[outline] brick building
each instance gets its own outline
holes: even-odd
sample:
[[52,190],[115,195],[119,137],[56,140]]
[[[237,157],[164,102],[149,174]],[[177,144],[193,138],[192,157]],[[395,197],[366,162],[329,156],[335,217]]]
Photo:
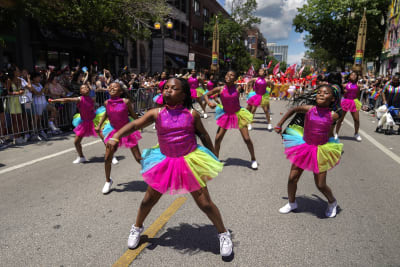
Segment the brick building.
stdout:
[[253,27],[247,31],[247,39],[245,40],[245,44],[251,56],[251,57],[256,58],[263,60],[264,60],[267,55],[267,45],[266,47],[267,41],[263,35],[257,27]]
[[212,45],[212,41],[208,41],[210,36],[204,32],[204,26],[214,17],[219,13],[226,17],[229,17],[229,15],[223,7],[215,0],[190,0],[189,11],[189,23],[190,27],[189,36],[189,53],[195,53],[195,68],[199,70],[200,69],[209,69],[211,64]]

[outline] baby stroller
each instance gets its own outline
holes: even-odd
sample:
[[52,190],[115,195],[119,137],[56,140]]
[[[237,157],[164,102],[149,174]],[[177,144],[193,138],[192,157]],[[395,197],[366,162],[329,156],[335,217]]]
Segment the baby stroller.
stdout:
[[387,135],[395,134],[394,127],[394,126],[398,126],[397,133],[398,134],[400,134],[400,108],[388,107],[384,105],[376,109],[376,117],[379,121],[378,120],[378,125],[375,132],[382,133],[382,132]]

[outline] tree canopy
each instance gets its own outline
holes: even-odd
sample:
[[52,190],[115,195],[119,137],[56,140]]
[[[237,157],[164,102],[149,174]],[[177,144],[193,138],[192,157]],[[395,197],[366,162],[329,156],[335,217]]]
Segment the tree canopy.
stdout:
[[382,19],[386,20],[388,8],[391,2],[391,0],[309,0],[304,6],[298,9],[298,13],[294,19],[293,23],[296,32],[308,32],[305,44],[309,49],[306,54],[311,57],[317,60],[344,68],[346,63],[352,63],[355,52],[358,30],[364,9],[366,7],[367,25],[367,36],[365,54],[365,59],[374,60],[381,52],[385,30],[385,25],[381,24]]

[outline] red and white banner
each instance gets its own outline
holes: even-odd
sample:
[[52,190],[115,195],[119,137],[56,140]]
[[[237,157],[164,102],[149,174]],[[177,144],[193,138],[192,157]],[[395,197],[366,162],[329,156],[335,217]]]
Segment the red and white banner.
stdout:
[[275,66],[273,70],[273,74],[276,75],[279,73],[280,62],[278,62],[276,66]]

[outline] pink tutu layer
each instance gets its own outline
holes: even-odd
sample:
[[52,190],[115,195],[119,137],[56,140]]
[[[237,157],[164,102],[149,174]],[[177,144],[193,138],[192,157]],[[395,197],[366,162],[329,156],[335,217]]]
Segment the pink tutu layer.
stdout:
[[195,89],[190,89],[191,94],[191,98],[194,99],[198,98],[197,97],[197,90]]
[[[131,134],[120,139],[118,147],[122,147],[131,148],[138,145],[138,140],[140,140],[142,138],[140,132],[141,131],[136,131]],[[113,135],[119,130],[113,129],[107,136],[104,141],[106,143],[107,143],[109,139],[113,137]]]
[[302,169],[311,171],[315,173],[319,173],[317,153],[318,151],[318,146],[313,146],[306,143],[300,145],[291,147],[285,149],[285,153],[287,157],[293,164]]
[[251,105],[252,106],[258,106],[256,107],[260,106],[260,105],[262,101],[262,95],[255,94],[255,95],[251,97],[247,100],[247,104]]
[[160,105],[163,105],[163,98],[161,94],[156,100],[156,103]]
[[239,127],[238,121],[238,117],[236,113],[230,114],[225,113],[219,118],[218,118],[216,122],[218,126],[224,129],[238,129]]
[[170,194],[183,194],[199,190],[201,187],[189,167],[185,161],[184,157],[172,158],[166,157],[163,161],[159,163],[154,167],[142,174],[144,181],[154,189],[159,192],[163,194],[169,191]]
[[353,99],[349,99],[343,98],[341,102],[341,107],[343,111],[348,112],[356,112],[357,110],[355,102]]
[[93,121],[83,121],[76,127],[75,127],[73,131],[74,131],[76,135],[80,137],[84,137],[97,136],[97,134],[95,130]]

